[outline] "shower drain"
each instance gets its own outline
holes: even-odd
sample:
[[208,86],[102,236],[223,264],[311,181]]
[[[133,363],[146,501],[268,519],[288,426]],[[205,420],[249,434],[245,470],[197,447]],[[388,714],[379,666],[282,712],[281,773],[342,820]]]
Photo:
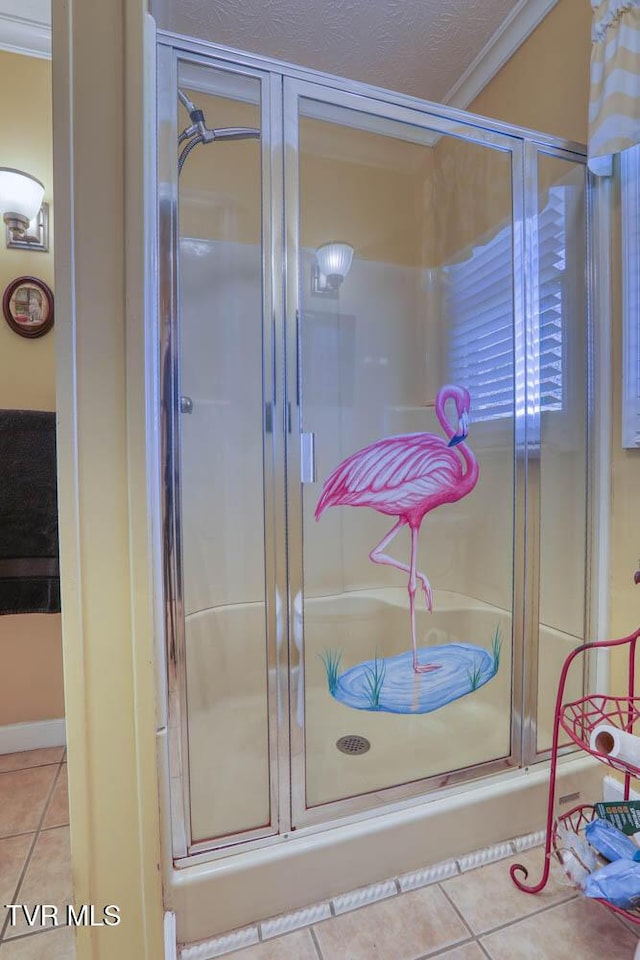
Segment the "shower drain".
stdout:
[[370,750],[371,744],[365,737],[358,735],[348,735],[342,737],[337,740],[336,745],[337,749],[345,754],[354,755],[363,754]]

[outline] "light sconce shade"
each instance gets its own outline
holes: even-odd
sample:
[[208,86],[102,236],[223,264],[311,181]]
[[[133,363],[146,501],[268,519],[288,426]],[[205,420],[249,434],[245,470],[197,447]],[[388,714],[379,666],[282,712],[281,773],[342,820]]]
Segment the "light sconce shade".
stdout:
[[30,175],[14,169],[0,167],[0,213],[7,227],[7,247],[13,247],[43,250],[48,250],[48,206],[42,203],[44,192],[44,186],[40,181]]
[[331,242],[317,248],[315,256],[316,258],[312,274],[312,293],[319,295],[326,295],[336,297],[339,288],[350,269],[352,262],[354,250],[350,244],[342,242]]

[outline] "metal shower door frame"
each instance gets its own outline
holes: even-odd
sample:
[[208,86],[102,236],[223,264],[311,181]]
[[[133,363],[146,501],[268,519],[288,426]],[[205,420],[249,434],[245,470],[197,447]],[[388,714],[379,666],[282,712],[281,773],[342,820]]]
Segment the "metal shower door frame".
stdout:
[[[304,597],[301,460],[302,375],[299,352],[300,285],[299,200],[298,160],[299,156],[299,109],[302,98],[356,111],[397,124],[399,136],[403,125],[412,129],[414,141],[421,130],[426,138],[448,135],[511,154],[513,213],[514,340],[516,355],[516,378],[525,379],[528,332],[524,278],[525,225],[524,140],[468,121],[463,123],[459,115],[450,117],[446,108],[438,109],[416,100],[408,106],[345,90],[346,84],[332,87],[285,76],[284,91],[284,119],[287,148],[285,159],[285,211],[287,246],[287,281],[286,308],[288,394],[293,425],[287,443],[289,582],[289,610],[291,619],[295,596]],[[527,457],[527,416],[522,414],[514,419],[514,472],[512,650],[512,703],[510,725],[510,750],[507,756],[483,763],[313,807],[306,805],[306,765],[305,732],[291,715],[292,771],[292,824],[297,828],[317,826],[328,820],[363,816],[382,805],[414,801],[436,789],[516,767],[523,763],[521,718],[525,709],[522,698],[526,687],[519,680],[526,668],[524,634],[526,628],[524,519],[526,514]],[[304,656],[304,640],[300,652],[290,638],[291,676],[300,677],[300,663]],[[291,706],[297,701],[297,690],[290,691]]]
[[[524,765],[550,759],[553,754],[551,748],[539,750],[538,735],[540,597],[539,593],[540,573],[541,484],[542,425],[539,398],[538,358],[535,339],[539,305],[538,272],[539,231],[538,214],[539,162],[542,155],[585,167],[585,261],[589,262],[588,251],[592,242],[594,205],[598,202],[599,184],[588,172],[586,152],[557,144],[543,144],[527,139],[524,152],[524,171],[526,242],[527,314],[530,319],[527,335],[527,396],[529,400],[527,454],[527,492],[526,523],[529,534],[526,546],[525,623],[525,636],[530,638],[531,652],[526,658],[526,669],[523,675],[522,757]],[[585,485],[584,592],[583,598],[584,638],[594,636],[596,618],[590,585],[599,575],[594,551],[594,512],[596,482],[593,451],[595,447],[594,382],[595,355],[593,321],[594,283],[591,274],[585,277],[585,341],[587,345],[585,444],[586,473]],[[582,662],[582,684],[584,689],[595,672],[595,662],[586,656]],[[560,756],[575,751],[575,746],[568,744],[559,749]]]
[[[224,852],[240,843],[263,843],[289,830],[288,802],[289,771],[287,618],[277,611],[286,609],[286,570],[284,444],[283,356],[277,345],[283,342],[282,284],[276,280],[283,275],[282,194],[281,81],[278,76],[253,66],[200,54],[188,44],[158,42],[158,64],[159,318],[163,523],[165,612],[169,753],[169,770],[173,855],[177,862],[216,848]],[[181,429],[179,343],[180,322],[178,229],[177,102],[179,63],[255,79],[260,82],[262,201],[263,458],[267,675],[269,730],[270,819],[267,825],[228,836],[194,841],[191,829],[185,621],[182,572],[180,433]]]
[[[535,538],[525,536],[526,525],[539,526],[539,493],[529,477],[532,471],[529,442],[537,430],[527,411],[526,369],[532,341],[531,244],[534,234],[531,164],[536,150],[584,162],[582,146],[414,98],[204,42],[159,32],[158,68],[159,182],[159,256],[162,483],[164,535],[164,594],[170,747],[169,774],[174,858],[179,865],[220,858],[234,852],[288,841],[293,827],[303,836],[337,824],[365,819],[378,812],[414,804],[436,788],[540,760],[534,753],[538,641],[537,600],[529,571],[537,560]],[[303,96],[439,133],[510,151],[512,156],[515,366],[522,387],[517,402],[523,405],[515,421],[514,468],[511,753],[508,758],[412,783],[307,810],[305,802],[304,735],[291,715],[296,693],[289,688],[299,655],[293,638],[294,598],[303,587],[300,467],[298,333],[299,294],[298,187],[298,102]],[[266,550],[270,736],[271,822],[268,829],[193,844],[191,835],[186,714],[185,646],[180,534],[179,375],[176,342],[178,317],[177,210],[177,60],[259,78],[262,86],[263,264],[265,535]],[[284,615],[276,616],[278,600]]]

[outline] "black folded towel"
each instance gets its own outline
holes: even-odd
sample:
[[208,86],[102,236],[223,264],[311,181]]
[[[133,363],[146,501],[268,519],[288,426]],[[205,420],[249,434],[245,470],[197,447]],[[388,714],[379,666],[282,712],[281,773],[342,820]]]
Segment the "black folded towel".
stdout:
[[35,613],[56,613],[60,611],[60,585],[59,580],[55,413],[23,410],[0,410],[0,614]]

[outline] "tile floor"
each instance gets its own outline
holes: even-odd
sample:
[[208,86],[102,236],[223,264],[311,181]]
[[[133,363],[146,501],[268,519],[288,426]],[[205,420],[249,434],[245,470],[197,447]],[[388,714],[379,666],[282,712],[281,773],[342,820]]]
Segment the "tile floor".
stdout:
[[44,928],[37,923],[30,928],[21,912],[16,914],[16,924],[11,926],[9,912],[3,905],[10,903],[67,905],[73,903],[70,866],[67,788],[67,772],[63,747],[57,747],[0,756],[0,960],[74,960],[74,944],[72,931],[64,928]]
[[537,880],[542,862],[542,848],[535,848],[406,893],[401,893],[281,936],[227,954],[229,960],[427,960],[588,960],[633,960],[640,933],[640,927],[634,933],[625,923],[599,904],[577,896],[556,866],[545,892],[534,896],[517,891],[507,872],[512,862],[523,863]]
[[[545,891],[537,896],[524,895],[514,887],[507,872],[511,861],[522,862],[536,878],[541,864],[542,850],[537,848],[405,893],[392,895],[361,908],[330,917],[312,925],[228,954],[231,960],[436,960],[631,960],[640,935],[600,905],[576,896],[557,870]],[[73,903],[69,853],[66,766],[62,747],[0,756],[0,960],[74,960],[74,946],[72,930],[29,928],[23,915],[12,927],[4,903],[62,904]]]

